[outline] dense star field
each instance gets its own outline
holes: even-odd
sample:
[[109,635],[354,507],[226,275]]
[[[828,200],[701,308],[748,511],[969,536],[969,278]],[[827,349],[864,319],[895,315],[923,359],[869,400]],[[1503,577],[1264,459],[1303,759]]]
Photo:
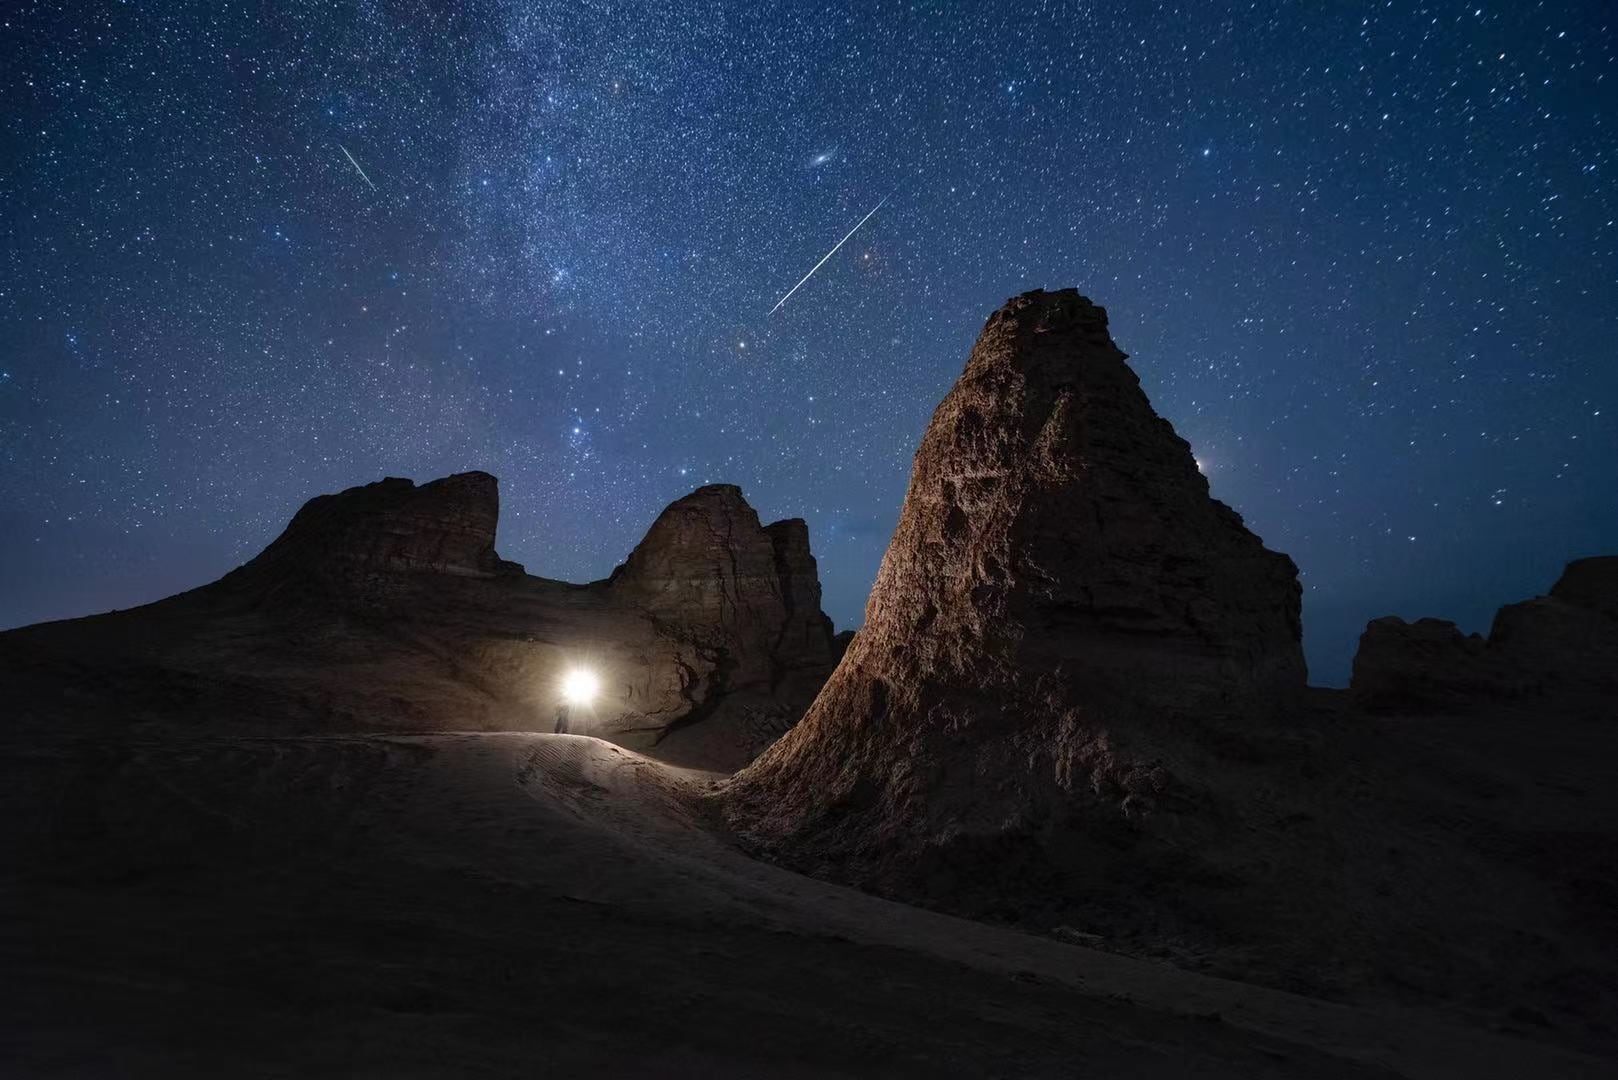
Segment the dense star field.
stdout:
[[[764,518],[807,517],[832,617],[854,626],[896,519],[918,437],[989,312],[1013,293],[1074,285],[1103,305],[1156,407],[1191,442],[1216,494],[1302,568],[1307,648],[1315,681],[1339,684],[1366,618],[1439,614],[1483,630],[1495,606],[1546,590],[1568,558],[1618,550],[1618,15],[1609,3],[1141,4],[620,5],[608,3],[24,4],[0,18],[0,343],[0,627],[135,605],[213,579],[266,545],[307,497],[395,474],[422,480],[477,467],[502,478],[501,554],[546,577],[592,580],[619,563],[664,504],[704,482],[739,483]],[[780,298],[879,202],[882,207],[776,311]]]

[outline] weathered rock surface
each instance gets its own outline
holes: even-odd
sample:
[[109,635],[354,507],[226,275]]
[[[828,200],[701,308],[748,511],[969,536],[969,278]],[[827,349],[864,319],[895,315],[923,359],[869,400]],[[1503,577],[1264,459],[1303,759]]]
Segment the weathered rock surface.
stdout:
[[832,625],[820,610],[820,588],[805,521],[791,518],[765,527],[734,485],[708,485],[668,506],[654,523],[642,542],[606,583],[609,592],[620,604],[644,610],[683,634],[697,647],[724,652],[723,677],[729,688],[769,691],[807,670],[817,691],[831,664]]
[[[962,377],[936,411],[918,452],[904,509],[867,607],[865,624],[803,723],[730,787],[736,825],[770,848],[858,865],[883,882],[912,884],[931,875],[954,886],[980,872],[979,859],[995,850],[1045,873],[1065,857],[1043,850],[1053,840],[1066,848],[1082,822],[1101,831],[1194,797],[1164,751],[1161,728],[1178,724],[1262,725],[1295,699],[1304,686],[1296,570],[1288,557],[1265,549],[1231,509],[1213,500],[1185,442],[1154,412],[1108,333],[1105,311],[1070,290],[1019,296],[989,319]],[[1075,874],[1095,856],[1070,851]],[[967,851],[961,875],[942,869]]]
[[1570,563],[1548,595],[1500,608],[1487,638],[1463,635],[1450,623],[1431,618],[1408,624],[1394,616],[1374,620],[1367,626],[1354,661],[1350,690],[1359,706],[1380,712],[1465,714],[1499,709],[1504,703],[1525,710],[1554,709],[1562,715],[1590,714],[1618,719],[1618,557],[1585,558]]
[[[1615,998],[1618,930],[1609,886],[1618,812],[1600,777],[1616,752],[1611,726],[1546,723],[1526,746],[1520,723],[1497,717],[1414,725],[1354,713],[1349,694],[1304,688],[1297,577],[1290,559],[1265,549],[1230,509],[1211,499],[1185,443],[1155,414],[1107,333],[1105,313],[1073,291],[1021,295],[989,319],[961,379],[939,407],[918,451],[908,496],[857,636],[803,720],[714,794],[732,829],[756,854],[905,900],[1027,926],[1246,979],[1317,993],[1459,1000],[1492,1015],[1557,1016],[1546,1023],[1591,1024]],[[1379,629],[1384,639],[1462,662],[1481,649],[1442,623]],[[1570,588],[1593,618],[1604,594],[1585,570]]]
[[831,625],[819,609],[819,583],[802,520],[763,525],[735,486],[703,487],[670,506],[612,578],[578,586],[529,576],[494,551],[499,494],[495,477],[473,471],[424,484],[393,478],[310,500],[265,552],[214,584],[142,609],[30,628],[0,637],[6,652],[41,671],[91,651],[107,692],[125,696],[135,717],[155,720],[205,704],[218,723],[276,730],[550,730],[556,718],[560,678],[570,667],[590,667],[604,687],[593,705],[571,710],[570,728],[643,749],[667,749],[688,764],[727,769],[740,766],[798,718],[834,665]]

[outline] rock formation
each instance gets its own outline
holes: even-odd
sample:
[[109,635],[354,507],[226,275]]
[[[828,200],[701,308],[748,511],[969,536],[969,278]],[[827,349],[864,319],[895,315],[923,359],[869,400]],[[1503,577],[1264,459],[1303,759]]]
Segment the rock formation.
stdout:
[[[692,760],[733,767],[756,754],[797,719],[834,666],[832,623],[821,611],[817,566],[809,548],[807,525],[799,518],[764,525],[734,485],[708,485],[673,503],[660,514],[640,544],[602,586],[610,607],[647,614],[668,659],[661,662],[654,651],[648,671],[671,670],[678,675],[678,700],[653,710],[652,746],[675,732],[688,743]],[[605,732],[645,735],[644,713],[630,713],[602,721]],[[645,738],[619,740],[645,749]],[[715,712],[724,704],[729,715],[716,721]],[[704,731],[689,730],[701,720]]]
[[608,591],[619,603],[644,610],[671,628],[678,627],[697,647],[723,653],[723,678],[730,688],[770,691],[802,669],[817,673],[816,690],[831,663],[832,625],[820,610],[820,588],[805,521],[793,518],[764,527],[735,485],[708,485],[671,504],[658,517],[644,539],[607,582]]
[[[858,634],[802,721],[713,795],[734,834],[756,854],[886,895],[1313,994],[1458,1000],[1489,1015],[1585,1025],[1611,1010],[1618,938],[1610,881],[1618,806],[1609,779],[1618,727],[1567,722],[1552,708],[1527,738],[1520,717],[1487,713],[1415,724],[1358,713],[1351,694],[1307,688],[1299,643],[1300,590],[1292,561],[1263,547],[1232,510],[1211,499],[1186,445],[1153,411],[1107,332],[1106,313],[1073,291],[1020,295],[989,319],[961,378],[936,411],[916,456],[910,488]],[[1487,646],[1438,623],[1381,627],[1385,656],[1422,655],[1482,674],[1497,649],[1517,657],[1554,652],[1595,680],[1615,669],[1595,655],[1613,606],[1610,565],[1576,564],[1550,597],[1504,611]]]
[[1424,617],[1411,624],[1393,615],[1371,621],[1362,635],[1353,665],[1352,688],[1357,701],[1364,707],[1385,711],[1439,711],[1457,706],[1481,693],[1511,694],[1515,688],[1512,681],[1490,664],[1485,640],[1478,634],[1464,635],[1452,621]]
[[732,822],[754,843],[783,857],[909,893],[957,896],[988,878],[1023,872],[1046,879],[1095,875],[1121,834],[1203,798],[1179,759],[1199,731],[1267,727],[1304,689],[1299,586],[1291,559],[1264,548],[1235,512],[1212,498],[1185,442],[1153,410],[1107,331],[1106,312],[1072,290],[1018,296],[990,318],[959,381],[937,409],[919,448],[903,511],[868,604],[864,626],[802,723],[734,781],[727,792]]
[[[571,911],[615,941],[624,912],[657,911],[624,955],[668,937],[666,894],[625,883],[626,904],[587,899],[599,881],[556,881],[529,862],[530,882],[556,886],[555,906],[536,905],[515,867],[559,851],[585,872],[632,873],[657,865],[695,888],[743,982],[779,936],[761,872],[706,835],[676,859],[643,859],[653,846],[720,820],[753,852],[883,893],[1083,944],[1333,999],[1442,1006],[1470,1021],[1611,1046],[1618,1006],[1617,724],[1581,721],[1614,716],[1618,559],[1580,560],[1545,597],[1503,608],[1487,641],[1435,620],[1372,623],[1349,692],[1304,687],[1296,571],[1210,495],[1184,444],[1152,410],[1094,304],[1068,290],[1019,296],[989,320],[966,370],[928,427],[900,520],[859,633],[831,635],[803,522],[762,523],[733,486],[704,487],[671,505],[612,577],[581,586],[529,576],[496,554],[497,484],[480,472],[420,485],[393,479],[313,500],[264,554],[215,583],[140,609],[0,633],[13,817],[33,819],[26,874],[61,880],[62,924],[85,956],[128,943],[125,923],[85,946],[82,928],[140,896],[163,928],[195,876],[200,836],[240,892],[210,894],[215,929],[240,942],[237,896],[261,899],[286,850],[311,868],[289,896],[322,895],[338,859],[362,909],[402,881],[425,912],[483,911],[491,897],[547,942],[556,911]],[[462,732],[551,730],[562,674],[581,665],[600,676],[598,700],[567,715],[574,733],[601,736],[682,764],[730,771],[788,732],[731,782],[705,786],[716,815],[690,814],[697,789],[606,747],[572,740],[460,738]],[[424,876],[367,878],[350,863],[423,839]],[[879,905],[869,910],[901,936],[956,933],[960,926]],[[454,874],[442,860],[460,813],[490,845]],[[445,906],[431,890],[446,882],[492,884],[486,897]],[[157,876],[120,870],[125,837],[152,849]],[[736,936],[725,912],[766,911],[771,932]],[[1113,966],[1049,943],[1050,963],[1100,972]],[[419,765],[438,756],[458,764],[418,791]],[[105,892],[86,892],[81,872],[110,857]],[[81,995],[95,967],[74,965],[58,988]],[[655,789],[658,821],[620,799]],[[821,926],[842,935],[864,918],[849,907]],[[729,886],[687,871],[716,855]],[[790,949],[810,962],[826,949],[809,934]],[[971,949],[1003,974],[1009,952]],[[131,970],[149,971],[146,949],[125,954]],[[310,860],[306,834],[335,841]]]
[[819,609],[820,589],[805,523],[795,519],[764,526],[735,486],[701,488],[665,509],[623,566],[602,582],[574,585],[533,577],[495,552],[499,489],[493,475],[472,471],[424,484],[393,478],[311,499],[266,551],[214,584],[142,609],[20,631],[6,643],[42,664],[89,647],[124,675],[106,689],[152,705],[135,713],[159,718],[172,708],[195,708],[188,686],[206,686],[216,696],[217,722],[268,729],[549,730],[556,718],[559,680],[570,667],[591,666],[603,682],[599,700],[573,714],[570,728],[645,750],[669,751],[688,764],[729,769],[743,764],[795,721],[835,664],[831,623]]
[[391,477],[336,494],[317,496],[304,505],[279,537],[257,557],[225,579],[227,587],[324,591],[351,602],[380,587],[395,575],[429,573],[486,578],[524,573],[521,565],[500,559],[494,549],[499,506],[497,479],[488,473],[473,471],[416,486],[411,480]]
[[1550,707],[1564,714],[1592,714],[1618,719],[1618,556],[1581,559],[1569,564],[1548,595],[1503,607],[1497,613],[1488,637],[1462,635],[1452,622],[1424,618],[1411,625],[1394,616],[1372,620],[1362,636],[1353,666],[1351,692],[1359,706],[1379,712],[1464,713],[1499,709],[1503,703],[1534,711]]

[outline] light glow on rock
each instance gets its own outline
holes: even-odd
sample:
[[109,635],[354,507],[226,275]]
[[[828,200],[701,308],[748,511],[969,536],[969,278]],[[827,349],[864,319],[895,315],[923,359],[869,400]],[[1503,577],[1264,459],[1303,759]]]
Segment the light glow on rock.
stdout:
[[565,673],[561,681],[560,688],[563,699],[570,704],[583,705],[588,704],[594,700],[600,689],[600,680],[594,672],[583,668],[574,668]]

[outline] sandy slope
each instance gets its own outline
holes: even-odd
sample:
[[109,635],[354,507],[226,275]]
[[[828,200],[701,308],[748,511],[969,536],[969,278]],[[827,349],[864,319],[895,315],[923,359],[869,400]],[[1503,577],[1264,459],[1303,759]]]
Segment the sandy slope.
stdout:
[[707,780],[587,737],[503,733],[10,744],[0,748],[0,808],[8,823],[0,928],[4,979],[0,1072],[20,1076],[329,1075],[868,1076],[1605,1076],[1602,1063],[1514,1038],[1452,1028],[1423,1015],[1344,1008],[897,905],[744,858],[706,825],[701,792]]

